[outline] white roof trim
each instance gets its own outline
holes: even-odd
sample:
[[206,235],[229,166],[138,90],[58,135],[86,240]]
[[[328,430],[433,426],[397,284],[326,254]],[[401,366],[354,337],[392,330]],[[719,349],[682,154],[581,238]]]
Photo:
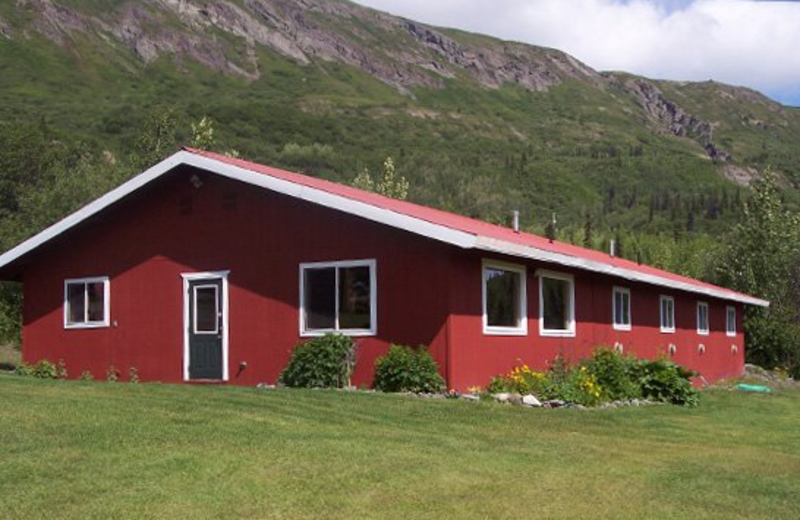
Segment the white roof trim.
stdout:
[[561,254],[488,237],[478,237],[475,245],[477,249],[548,262],[604,274],[631,281],[644,283],[709,296],[726,300],[764,307],[769,306],[769,301],[745,295],[732,293],[726,290],[700,286],[686,282],[674,280],[656,275],[644,273],[584,258]]
[[180,165],[189,165],[226,177],[330,208],[466,249],[474,249],[549,262],[626,279],[758,306],[769,306],[768,301],[744,295],[732,294],[725,290],[703,287],[654,275],[639,272],[588,259],[548,251],[515,243],[472,234],[322,190],[278,178],[187,151],[179,151],[108,193],[0,256],[0,268],[12,262],[80,223]]

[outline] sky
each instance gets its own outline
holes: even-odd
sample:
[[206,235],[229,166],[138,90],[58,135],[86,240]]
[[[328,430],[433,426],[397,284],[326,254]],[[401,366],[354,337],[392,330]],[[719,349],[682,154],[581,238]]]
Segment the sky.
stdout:
[[358,3],[428,24],[461,29],[565,51],[597,70],[622,70],[655,79],[698,81],[711,80],[753,88],[787,105],[800,106],[800,1],[720,0],[354,0]]

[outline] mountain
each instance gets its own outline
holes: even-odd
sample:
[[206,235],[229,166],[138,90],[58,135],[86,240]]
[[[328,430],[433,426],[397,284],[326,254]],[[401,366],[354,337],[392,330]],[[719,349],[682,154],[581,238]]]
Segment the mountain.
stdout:
[[729,225],[745,187],[760,168],[770,166],[782,175],[791,201],[800,182],[800,110],[785,107],[752,90],[713,82],[693,83],[655,81],[621,72],[598,72],[563,52],[413,22],[340,0],[20,0],[0,4],[0,122],[42,121],[68,139],[88,141],[112,156],[127,153],[152,111],[167,108],[178,118],[180,135],[187,139],[190,123],[207,115],[215,121],[219,147],[236,149],[246,158],[347,182],[364,166],[376,171],[390,154],[410,182],[412,200],[496,221],[504,220],[512,209],[521,209],[523,225],[540,231],[555,211],[562,226],[580,227],[588,214],[596,226],[653,232],[681,230],[715,233]]

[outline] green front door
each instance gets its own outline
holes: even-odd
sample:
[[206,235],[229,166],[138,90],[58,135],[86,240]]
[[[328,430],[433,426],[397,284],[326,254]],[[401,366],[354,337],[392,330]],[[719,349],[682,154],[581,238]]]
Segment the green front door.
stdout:
[[196,380],[221,380],[223,376],[223,290],[221,277],[188,281],[189,320],[188,327],[189,359],[189,379]]

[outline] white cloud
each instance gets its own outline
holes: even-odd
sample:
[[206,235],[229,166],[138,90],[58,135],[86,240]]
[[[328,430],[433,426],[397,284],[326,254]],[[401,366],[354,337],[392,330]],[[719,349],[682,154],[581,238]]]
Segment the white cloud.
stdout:
[[715,80],[754,88],[794,104],[800,103],[800,3],[745,0],[474,0],[356,0],[362,4],[435,25],[454,27],[563,50],[599,70],[623,70],[655,78],[682,80]]

